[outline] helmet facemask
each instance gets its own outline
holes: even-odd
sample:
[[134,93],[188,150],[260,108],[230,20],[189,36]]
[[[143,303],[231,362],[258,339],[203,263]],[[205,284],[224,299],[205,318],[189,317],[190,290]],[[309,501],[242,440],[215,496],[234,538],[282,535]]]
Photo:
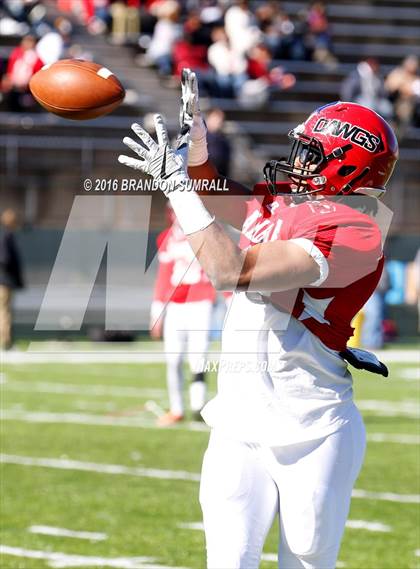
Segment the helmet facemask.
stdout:
[[[277,181],[277,174],[280,172],[287,175],[292,183],[292,193],[303,194],[309,194],[321,191],[324,182],[320,172],[322,165],[326,162],[324,152],[321,143],[315,138],[300,133],[298,134],[292,130],[288,135],[293,141],[291,151],[287,160],[273,160],[267,163],[264,169],[264,176],[271,192],[275,194],[275,189]],[[308,180],[319,183],[320,187],[318,189],[308,186]],[[322,178],[317,181],[316,178]]]
[[[267,163],[264,169],[264,177],[272,194],[276,194],[277,173],[280,172],[287,175],[292,183],[292,194],[309,195],[319,193],[324,191],[327,183],[327,177],[321,173],[329,161],[342,158],[346,152],[352,148],[352,144],[346,144],[341,147],[337,147],[328,155],[325,154],[322,144],[317,138],[291,130],[288,135],[293,141],[290,154],[287,160],[273,160]],[[345,186],[344,178],[353,171],[355,167],[347,167],[343,165],[340,169],[343,171],[343,186]],[[337,195],[341,192],[337,190]]]

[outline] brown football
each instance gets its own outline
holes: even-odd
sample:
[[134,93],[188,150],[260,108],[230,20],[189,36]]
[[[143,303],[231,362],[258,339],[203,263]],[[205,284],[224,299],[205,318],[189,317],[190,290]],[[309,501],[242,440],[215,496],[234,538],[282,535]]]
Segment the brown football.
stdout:
[[36,100],[48,111],[68,119],[79,120],[93,119],[110,113],[121,103],[125,95],[124,89],[117,77],[108,69],[98,64],[78,59],[60,60],[53,64],[46,65],[31,78],[29,86],[32,93]]

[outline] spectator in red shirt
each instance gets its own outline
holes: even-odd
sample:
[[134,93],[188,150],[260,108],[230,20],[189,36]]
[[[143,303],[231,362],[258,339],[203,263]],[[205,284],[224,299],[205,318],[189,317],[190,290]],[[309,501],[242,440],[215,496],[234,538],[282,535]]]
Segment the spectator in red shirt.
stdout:
[[329,29],[329,22],[327,16],[325,4],[322,2],[316,1],[311,3],[310,7],[307,13],[307,22],[310,34],[312,38],[313,46],[313,59],[322,63],[335,63],[335,58],[332,53],[332,44]]
[[34,74],[41,69],[44,64],[38,55],[35,48],[36,44],[36,38],[30,35],[26,35],[21,41],[20,45],[13,50],[8,61],[7,70],[2,82],[2,91],[6,93],[7,106],[10,111],[15,112],[20,112],[33,105],[33,100],[29,90],[29,81]]
[[294,75],[284,72],[283,68],[279,66],[273,66],[273,59],[269,48],[265,44],[260,43],[251,50],[248,60],[248,67],[247,72],[250,79],[256,79],[265,78],[269,85],[282,89],[287,89],[293,86],[296,81]]

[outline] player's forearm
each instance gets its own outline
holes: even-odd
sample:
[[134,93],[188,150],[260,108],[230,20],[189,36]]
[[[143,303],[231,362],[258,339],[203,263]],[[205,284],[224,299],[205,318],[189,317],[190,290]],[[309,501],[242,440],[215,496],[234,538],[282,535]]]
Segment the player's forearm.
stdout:
[[203,230],[187,236],[189,243],[193,250],[203,269],[214,286],[218,290],[232,290],[241,286],[241,275],[243,270],[245,258],[245,252],[238,247],[223,228],[215,221]]
[[220,177],[218,172],[216,168],[212,162],[208,158],[207,161],[202,164],[198,166],[188,166],[188,174],[191,179],[199,179],[214,180]]

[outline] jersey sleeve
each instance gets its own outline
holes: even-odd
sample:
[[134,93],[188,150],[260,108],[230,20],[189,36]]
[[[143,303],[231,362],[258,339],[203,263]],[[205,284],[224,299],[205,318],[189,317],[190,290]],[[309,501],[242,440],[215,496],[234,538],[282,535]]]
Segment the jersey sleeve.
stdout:
[[330,211],[326,210],[321,213],[319,211],[320,205],[313,208],[313,204],[308,203],[304,208],[297,207],[295,212],[288,221],[287,234],[288,239],[303,247],[314,259],[320,268],[320,277],[310,286],[321,286],[330,288],[345,287],[361,279],[376,270],[382,257],[381,234],[379,229],[374,220],[368,216],[351,209],[332,205]]

